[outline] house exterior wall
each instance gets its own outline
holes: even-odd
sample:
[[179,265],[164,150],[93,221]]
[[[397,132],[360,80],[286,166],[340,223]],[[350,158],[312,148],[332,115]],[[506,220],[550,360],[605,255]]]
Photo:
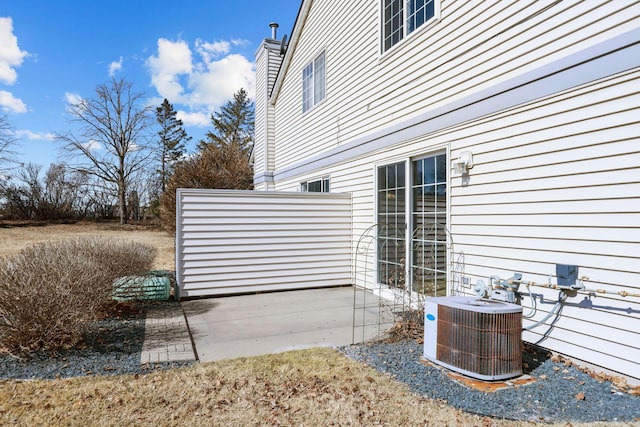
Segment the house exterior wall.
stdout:
[[[352,253],[362,233],[376,222],[376,167],[425,155],[445,153],[450,162],[464,151],[472,151],[475,165],[464,179],[448,171],[448,222],[452,246],[450,256],[450,293],[473,294],[473,284],[494,274],[507,278],[517,271],[535,283],[555,282],[555,264],[576,264],[587,288],[609,292],[578,292],[567,299],[558,318],[523,334],[525,340],[632,377],[640,378],[640,298],[617,296],[616,292],[640,293],[640,173],[640,97],[640,4],[632,1],[598,2],[443,1],[439,21],[417,31],[384,55],[380,55],[379,4],[373,1],[346,2],[315,0],[308,12],[286,72],[278,77],[272,103],[275,108],[275,145],[274,182],[276,190],[295,191],[301,182],[329,175],[332,191],[351,193],[353,206]],[[326,55],[327,99],[303,115],[301,104],[301,69],[324,48]],[[558,290],[533,287],[539,302],[532,320],[524,320],[524,327],[544,317],[558,300]],[[375,263],[371,259],[365,277],[355,275],[359,284],[375,282]],[[524,297],[525,312],[529,311],[531,300]]]
[[[462,177],[450,176],[449,228],[452,238],[451,269],[452,293],[473,294],[472,285],[494,274],[507,279],[515,272],[523,273],[525,280],[545,285],[549,279],[555,284],[555,264],[578,264],[587,289],[640,294],[640,237],[638,225],[640,221],[640,123],[636,120],[640,115],[639,68],[594,83],[416,139],[403,141],[386,149],[312,173],[309,177],[321,174],[330,176],[333,191],[351,193],[353,202],[353,248],[365,229],[375,223],[375,166],[448,151],[453,159],[463,150],[473,151],[474,165],[464,183]],[[536,342],[555,351],[637,378],[640,374],[640,298],[581,291],[567,299],[561,315],[548,336],[551,320],[523,335],[527,342]],[[559,295],[557,290],[533,287],[532,291],[547,303],[537,305],[536,315],[522,324],[527,326],[542,318],[551,310]],[[355,267],[368,273],[368,277],[356,276],[360,285],[375,283],[375,262],[370,257],[368,268]],[[297,177],[276,183],[279,190],[294,190],[298,184]],[[522,303],[525,313],[531,309],[531,301],[526,296]]]
[[[464,256],[463,272],[471,284],[495,274],[506,279],[516,272],[523,273],[526,280],[544,284],[555,274],[555,264],[579,265],[579,276],[588,277],[583,284],[589,289],[609,291],[613,294],[601,294],[592,291],[571,294],[552,329],[551,321],[522,335],[526,341],[537,342],[556,351],[636,377],[640,377],[640,298],[624,297],[614,294],[623,291],[640,294],[640,228],[640,182],[632,176],[640,176],[640,115],[640,67],[632,70],[487,117],[449,131],[453,159],[462,150],[472,150],[475,164],[466,181],[456,176],[450,182],[450,228],[455,244],[454,257]],[[531,292],[543,296],[544,304],[538,300],[537,313],[532,320],[539,320],[548,313],[560,296],[558,290],[531,288]],[[531,306],[530,299],[524,297],[523,306]],[[468,294],[472,289],[461,289]]]
[[305,193],[222,190],[179,189],[177,194],[176,271],[180,298],[347,285],[351,284],[351,197],[347,194],[324,194],[319,196]]
[[[336,0],[315,0],[306,19],[287,72],[279,77],[281,89],[276,92],[273,100],[276,104],[276,138],[275,169],[280,171],[309,157],[352,142],[378,129],[391,126],[429,110],[433,110],[579,51],[639,26],[640,4],[635,1],[595,2],[573,1],[539,1],[535,2],[501,1],[472,2],[460,0],[442,2],[440,20],[415,32],[385,54],[381,55],[379,29],[380,14],[378,1],[362,0],[347,2]],[[326,52],[326,100],[303,115],[301,106],[301,76],[303,67],[323,48]]]

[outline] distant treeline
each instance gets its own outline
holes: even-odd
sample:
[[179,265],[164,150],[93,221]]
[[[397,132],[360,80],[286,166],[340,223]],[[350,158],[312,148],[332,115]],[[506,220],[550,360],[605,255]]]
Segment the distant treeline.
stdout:
[[[32,164],[22,165],[13,179],[0,185],[0,219],[11,220],[46,220],[111,219],[118,218],[119,212],[115,189],[110,189],[86,174],[72,170],[63,163],[51,164],[43,176],[41,166]],[[129,219],[135,220],[154,217],[157,212],[153,213],[148,200],[140,200],[140,192],[146,195],[148,190],[144,189],[129,190],[127,207]]]

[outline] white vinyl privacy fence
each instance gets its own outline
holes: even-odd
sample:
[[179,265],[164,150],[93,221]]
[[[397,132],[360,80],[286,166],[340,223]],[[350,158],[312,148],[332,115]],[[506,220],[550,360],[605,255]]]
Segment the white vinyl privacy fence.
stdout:
[[176,232],[176,269],[179,298],[349,285],[352,281],[352,223],[351,195],[345,194],[257,191],[179,189],[177,193]]

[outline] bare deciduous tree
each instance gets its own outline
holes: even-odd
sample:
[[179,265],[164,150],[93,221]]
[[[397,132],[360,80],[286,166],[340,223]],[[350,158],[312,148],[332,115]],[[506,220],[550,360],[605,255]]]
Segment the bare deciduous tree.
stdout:
[[72,171],[63,163],[52,163],[45,174],[44,181],[44,190],[41,210],[41,215],[46,219],[71,218],[78,217],[83,210],[87,199],[83,196],[86,190],[87,176],[81,173]]
[[49,220],[77,218],[86,215],[88,199],[86,195],[87,183],[87,176],[83,174],[69,170],[64,164],[51,164],[42,179],[41,175],[42,167],[33,163],[29,163],[20,167],[16,172],[11,183],[0,187],[0,215],[8,219],[37,220]]
[[14,154],[12,147],[15,141],[13,129],[5,114],[4,116],[0,116],[0,184],[3,180],[4,175],[7,171],[7,165],[13,162]]
[[100,179],[107,186],[112,185],[117,188],[118,208],[121,223],[127,223],[127,188],[133,176],[148,165],[149,156],[148,143],[148,132],[152,123],[151,116],[152,107],[144,104],[144,94],[131,91],[133,84],[122,79],[113,79],[107,84],[99,85],[96,89],[96,97],[88,99],[83,99],[77,103],[69,105],[68,111],[79,126],[78,133],[57,134],[56,138],[63,143],[66,150],[74,159],[72,166],[77,170]]
[[18,179],[25,184],[25,192],[30,196],[24,201],[29,212],[28,219],[32,219],[38,217],[38,210],[42,200],[43,188],[40,179],[41,166],[33,163],[29,163],[21,168],[18,173]]

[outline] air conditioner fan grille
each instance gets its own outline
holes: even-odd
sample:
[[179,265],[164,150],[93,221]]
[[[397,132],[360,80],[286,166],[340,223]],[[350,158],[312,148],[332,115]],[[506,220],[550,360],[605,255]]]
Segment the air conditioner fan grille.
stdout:
[[436,355],[438,360],[462,370],[476,373],[485,376],[496,377],[521,372],[522,368],[521,337],[521,313],[485,313],[438,305],[438,325]]

